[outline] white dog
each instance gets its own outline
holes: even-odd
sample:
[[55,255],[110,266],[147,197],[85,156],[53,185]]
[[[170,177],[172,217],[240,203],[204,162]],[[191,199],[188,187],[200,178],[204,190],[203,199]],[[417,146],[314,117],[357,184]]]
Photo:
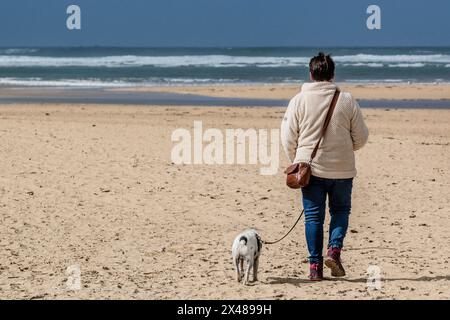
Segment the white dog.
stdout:
[[233,261],[235,265],[237,274],[237,280],[239,283],[242,279],[244,272],[243,263],[244,265],[244,259],[247,263],[244,278],[244,285],[248,284],[250,270],[253,266],[253,281],[257,281],[257,275],[259,260],[260,253],[262,248],[262,241],[260,237],[255,229],[247,229],[238,235],[235,239],[233,243],[232,250],[232,255]]

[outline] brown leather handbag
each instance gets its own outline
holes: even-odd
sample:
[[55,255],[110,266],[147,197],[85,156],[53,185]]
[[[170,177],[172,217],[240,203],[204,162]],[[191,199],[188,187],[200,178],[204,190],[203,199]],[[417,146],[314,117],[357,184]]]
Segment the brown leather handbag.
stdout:
[[336,90],[328,110],[319,140],[318,140],[308,162],[295,163],[289,166],[285,171],[286,175],[287,173],[286,182],[287,186],[293,189],[297,189],[305,187],[309,184],[311,173],[311,164],[313,160],[316,155],[320,143],[324,136],[328,126],[336,104],[339,97],[340,91]]

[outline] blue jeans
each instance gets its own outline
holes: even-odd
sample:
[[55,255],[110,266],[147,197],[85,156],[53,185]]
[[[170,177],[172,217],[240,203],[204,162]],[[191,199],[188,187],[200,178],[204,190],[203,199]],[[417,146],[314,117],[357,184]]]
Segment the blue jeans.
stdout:
[[344,239],[347,231],[350,211],[351,209],[351,196],[352,192],[353,178],[347,179],[328,179],[311,176],[310,182],[307,187],[302,188],[303,200],[303,205],[305,212],[305,230],[308,249],[310,255],[309,258],[310,263],[321,263],[323,260],[322,251],[323,253],[323,227],[325,216],[326,197],[328,196],[331,219],[329,229],[329,233],[328,248],[333,247],[342,248]]

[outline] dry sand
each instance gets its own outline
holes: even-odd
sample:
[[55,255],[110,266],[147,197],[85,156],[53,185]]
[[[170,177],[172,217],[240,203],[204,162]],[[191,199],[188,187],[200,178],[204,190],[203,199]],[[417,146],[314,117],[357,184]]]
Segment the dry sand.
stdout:
[[[281,243],[263,248],[260,266],[260,281],[247,287],[236,283],[230,252],[232,241],[237,233],[248,226],[256,226],[264,238],[271,240],[280,236],[292,225],[300,210],[300,192],[285,188],[282,169],[287,163],[284,155],[277,175],[261,176],[257,165],[208,166],[204,165],[173,165],[170,159],[172,130],[179,127],[192,128],[194,120],[202,120],[204,128],[278,128],[284,108],[233,108],[66,105],[2,105],[0,109],[0,134],[2,142],[0,186],[0,298],[41,298],[196,299],[201,298],[224,299],[270,298],[283,299],[417,299],[450,299],[450,210],[450,110],[363,110],[371,135],[367,146],[356,154],[359,173],[354,184],[353,209],[343,256],[348,275],[341,279],[331,279],[326,269],[328,280],[313,284],[306,280],[308,268],[303,222]],[[367,269],[371,264],[381,267],[382,290],[371,290],[366,287]],[[68,266],[80,265],[82,290],[72,291],[66,287]]]

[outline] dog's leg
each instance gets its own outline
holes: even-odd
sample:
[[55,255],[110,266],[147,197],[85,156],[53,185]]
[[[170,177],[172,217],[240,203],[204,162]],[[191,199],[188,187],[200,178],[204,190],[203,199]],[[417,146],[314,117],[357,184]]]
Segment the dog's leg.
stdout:
[[240,282],[242,278],[242,277],[239,266],[239,260],[240,260],[239,258],[235,258],[234,260],[237,274],[237,281]]
[[258,271],[259,261],[259,257],[257,257],[254,262],[253,269],[253,281],[258,281],[257,273]]
[[244,259],[241,259],[240,262],[240,267],[241,273],[244,273],[244,268],[243,263],[244,265]]
[[254,260],[251,259],[247,260],[247,266],[244,277],[244,285],[248,285],[249,281],[249,277],[250,271],[253,266],[253,261]]

